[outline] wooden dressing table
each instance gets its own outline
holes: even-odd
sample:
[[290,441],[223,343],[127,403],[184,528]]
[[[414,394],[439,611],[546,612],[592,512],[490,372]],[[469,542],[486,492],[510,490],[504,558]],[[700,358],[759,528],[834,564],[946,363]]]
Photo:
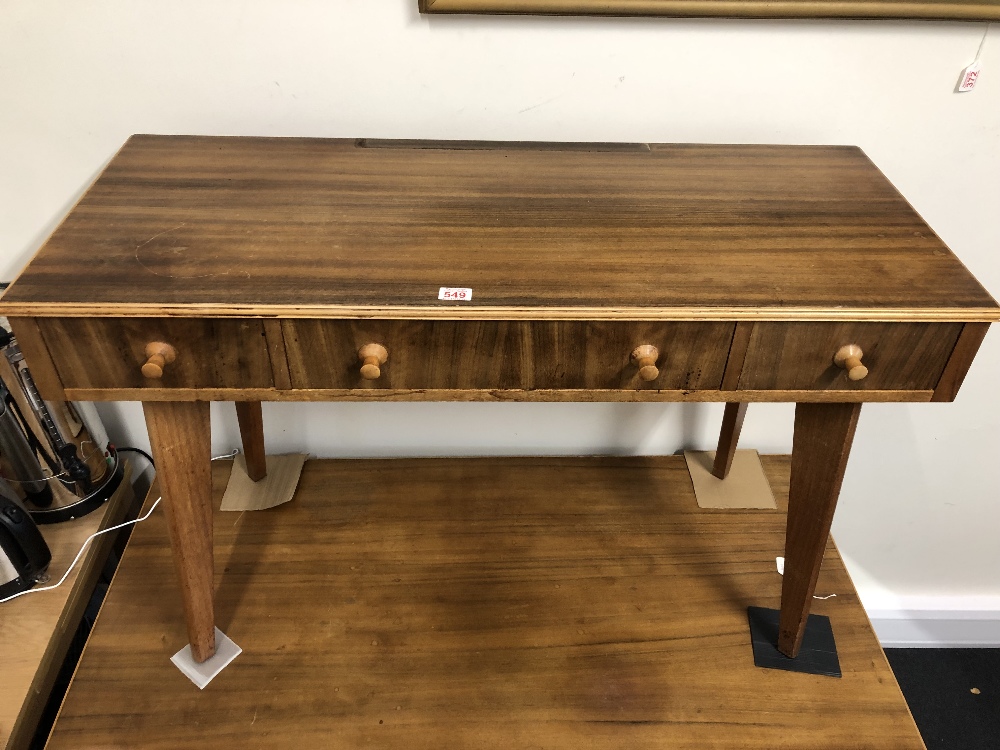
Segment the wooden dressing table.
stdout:
[[[251,474],[264,473],[260,401],[726,401],[717,471],[724,476],[747,402],[797,402],[778,649],[792,657],[798,650],[862,402],[952,401],[999,306],[860,150],[852,147],[496,143],[133,136],[0,301],[43,392],[51,400],[143,400],[195,659],[206,660],[214,651],[209,401],[235,401]],[[438,299],[441,287],[471,289],[471,300]]]

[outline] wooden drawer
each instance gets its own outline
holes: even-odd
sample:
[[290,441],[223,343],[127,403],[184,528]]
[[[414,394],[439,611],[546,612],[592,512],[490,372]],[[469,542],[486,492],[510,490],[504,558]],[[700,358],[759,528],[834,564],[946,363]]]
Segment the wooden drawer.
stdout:
[[[769,323],[755,323],[739,381],[739,389],[810,390],[931,390],[935,388],[962,329],[962,323]],[[845,369],[834,364],[834,355],[843,345],[855,344],[863,350],[862,362],[869,370],[862,380],[850,380]]]
[[[734,329],[732,323],[704,323],[533,321],[284,320],[282,326],[293,388],[485,389],[717,389],[721,382]],[[370,342],[385,346],[389,355],[377,379],[367,380],[360,375],[359,349]],[[658,377],[648,382],[641,379],[629,356],[635,348],[646,343],[658,348]]]
[[[38,325],[65,388],[269,388],[274,386],[262,320],[163,318],[38,318]],[[154,341],[165,341],[177,350],[176,360],[165,366],[161,379],[145,378],[140,370],[146,361],[145,346]]]

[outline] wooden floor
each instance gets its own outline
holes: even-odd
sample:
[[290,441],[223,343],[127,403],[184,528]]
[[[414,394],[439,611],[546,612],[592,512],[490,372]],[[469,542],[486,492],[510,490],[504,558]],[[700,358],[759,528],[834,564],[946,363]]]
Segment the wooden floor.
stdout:
[[[752,662],[745,610],[748,605],[778,606],[780,586],[773,558],[783,552],[783,511],[698,509],[682,457],[657,458],[556,458],[309,461],[293,503],[266,511],[215,514],[218,624],[245,652],[200,692],[168,660],[186,642],[161,511],[135,531],[53,732],[49,748],[404,748],[408,750],[466,748],[751,748],[922,749],[921,739],[837,553],[830,547],[816,593],[838,596],[815,604],[814,611],[832,617],[844,679],[757,669]],[[781,509],[787,497],[788,460],[764,458]],[[217,508],[230,467],[215,466]]]

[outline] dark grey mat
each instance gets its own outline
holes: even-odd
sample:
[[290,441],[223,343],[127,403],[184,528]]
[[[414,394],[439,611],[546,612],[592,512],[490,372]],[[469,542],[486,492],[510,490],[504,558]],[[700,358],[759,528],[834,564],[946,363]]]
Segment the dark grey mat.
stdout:
[[885,649],[886,654],[926,745],[928,750],[1000,750],[1000,648],[982,649]]

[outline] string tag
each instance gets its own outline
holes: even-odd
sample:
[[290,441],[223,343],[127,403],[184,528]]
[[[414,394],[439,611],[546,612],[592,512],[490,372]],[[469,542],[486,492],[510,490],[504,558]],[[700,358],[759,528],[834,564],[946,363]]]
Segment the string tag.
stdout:
[[974,87],[977,81],[980,71],[980,63],[976,61],[964,69],[958,89],[959,92],[964,92],[971,91]]
[[971,91],[977,83],[980,72],[980,61],[987,36],[988,36],[991,24],[987,24],[973,62],[963,70],[956,92],[960,93]]

